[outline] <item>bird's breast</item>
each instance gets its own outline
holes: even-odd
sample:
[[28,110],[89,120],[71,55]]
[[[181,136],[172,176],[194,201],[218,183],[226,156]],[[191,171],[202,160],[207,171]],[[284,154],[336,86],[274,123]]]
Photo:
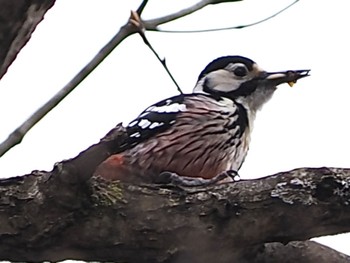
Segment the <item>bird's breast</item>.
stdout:
[[238,170],[244,160],[248,149],[249,139],[249,131],[248,127],[242,119],[242,113],[238,107],[234,105],[229,105],[214,101],[199,101],[187,104],[188,111],[179,113],[174,124],[166,130],[130,149],[128,154],[130,158],[136,166],[155,173],[160,173],[164,171],[174,172],[182,176],[194,177],[211,178],[228,169]]

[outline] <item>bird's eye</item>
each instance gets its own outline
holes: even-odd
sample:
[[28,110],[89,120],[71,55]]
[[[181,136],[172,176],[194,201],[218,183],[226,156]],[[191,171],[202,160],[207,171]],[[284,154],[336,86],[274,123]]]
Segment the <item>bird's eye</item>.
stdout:
[[241,66],[238,67],[233,70],[235,71],[233,71],[236,76],[243,77],[247,75],[247,69],[245,67]]

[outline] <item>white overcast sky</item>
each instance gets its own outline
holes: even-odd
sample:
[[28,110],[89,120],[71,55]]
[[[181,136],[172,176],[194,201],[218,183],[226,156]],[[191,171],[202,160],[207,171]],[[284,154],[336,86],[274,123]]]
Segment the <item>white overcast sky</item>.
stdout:
[[[191,92],[200,71],[214,58],[224,55],[243,55],[255,60],[260,66],[269,71],[310,68],[312,77],[300,80],[293,88],[283,84],[271,100],[257,116],[248,157],[240,172],[242,178],[259,177],[299,167],[317,167],[324,166],[349,167],[350,133],[349,115],[350,109],[349,98],[350,94],[348,65],[350,57],[349,17],[349,2],[345,0],[323,1],[313,1],[301,0],[287,11],[271,20],[246,29],[196,34],[147,33],[148,38],[160,55],[165,57],[169,68],[185,92]],[[134,35],[123,42],[76,90],[29,132],[20,145],[15,147],[0,159],[0,177],[22,175],[35,169],[50,170],[55,162],[75,156],[103,136],[119,122],[132,120],[147,106],[164,98],[178,94],[175,87],[157,60],[144,44],[138,35]],[[131,9],[136,9],[141,1],[89,0],[59,0],[47,14],[0,83],[0,141],[2,141],[33,112],[64,86],[98,51],[118,30],[125,23]],[[162,27],[169,29],[202,29],[246,24],[265,18],[290,4],[293,0],[246,0],[241,2],[211,6],[189,17]],[[143,15],[144,19],[161,16],[195,2],[187,0],[150,0]],[[319,239],[323,243],[350,255],[350,234]]]

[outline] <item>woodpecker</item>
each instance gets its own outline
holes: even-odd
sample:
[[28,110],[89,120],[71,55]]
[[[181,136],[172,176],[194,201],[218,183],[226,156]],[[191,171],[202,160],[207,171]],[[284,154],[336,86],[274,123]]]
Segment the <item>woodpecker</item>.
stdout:
[[294,84],[298,79],[308,76],[310,70],[293,70],[277,72],[266,72],[250,59],[242,56],[224,56],[216,59],[209,63],[200,74],[192,94],[183,94],[168,98],[148,107],[134,120],[127,125],[126,130],[128,137],[126,150],[122,152],[111,156],[97,167],[95,174],[109,180],[119,180],[131,182],[149,180],[157,181],[158,176],[173,179],[186,185],[196,185],[208,182],[216,182],[239,170],[247,154],[254,120],[257,112],[272,96],[278,85],[283,83]]

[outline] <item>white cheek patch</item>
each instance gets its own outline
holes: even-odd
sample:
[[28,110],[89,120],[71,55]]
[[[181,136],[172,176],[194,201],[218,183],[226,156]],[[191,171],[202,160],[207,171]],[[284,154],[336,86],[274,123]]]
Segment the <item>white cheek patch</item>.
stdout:
[[246,81],[246,80],[241,78],[239,79],[235,77],[232,73],[226,70],[218,70],[208,74],[206,78],[206,83],[208,87],[212,90],[220,91],[225,92],[230,92],[238,89],[242,83]]

